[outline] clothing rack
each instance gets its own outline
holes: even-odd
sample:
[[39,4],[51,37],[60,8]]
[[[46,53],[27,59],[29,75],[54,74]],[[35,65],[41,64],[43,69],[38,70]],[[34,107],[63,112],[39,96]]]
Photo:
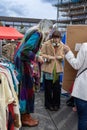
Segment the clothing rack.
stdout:
[[0,58],[2,55],[2,40],[0,40]]

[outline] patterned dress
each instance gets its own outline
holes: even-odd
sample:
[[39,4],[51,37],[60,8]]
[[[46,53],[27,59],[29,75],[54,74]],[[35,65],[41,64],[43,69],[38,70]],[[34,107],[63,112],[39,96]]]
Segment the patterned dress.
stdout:
[[32,30],[34,31],[29,32],[26,34],[25,35],[23,40],[15,54],[14,59],[15,64],[16,68],[20,74],[20,88],[19,97],[20,107],[20,111],[23,115],[23,113],[29,113],[27,114],[34,112],[34,97],[35,99],[34,91],[33,87],[35,79],[34,77],[32,63],[35,62],[35,58],[40,46],[42,39],[42,34],[41,32],[37,30]]

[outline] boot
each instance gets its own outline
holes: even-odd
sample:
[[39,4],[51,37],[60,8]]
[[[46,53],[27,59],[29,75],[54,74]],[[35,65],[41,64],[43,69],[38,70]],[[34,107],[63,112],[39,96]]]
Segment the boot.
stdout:
[[27,126],[32,127],[37,126],[39,122],[38,122],[31,118],[31,116],[28,116],[31,114],[22,114],[21,116],[22,126]]
[[26,116],[32,120],[37,122],[38,124],[39,122],[39,120],[38,119],[34,119],[30,114],[26,114]]

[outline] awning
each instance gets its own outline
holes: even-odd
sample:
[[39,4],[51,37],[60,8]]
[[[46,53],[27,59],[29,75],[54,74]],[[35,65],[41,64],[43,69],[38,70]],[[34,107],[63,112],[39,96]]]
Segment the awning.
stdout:
[[24,35],[17,31],[15,28],[11,27],[2,27],[1,25],[0,30],[0,39],[16,39],[14,40],[18,39],[22,39]]

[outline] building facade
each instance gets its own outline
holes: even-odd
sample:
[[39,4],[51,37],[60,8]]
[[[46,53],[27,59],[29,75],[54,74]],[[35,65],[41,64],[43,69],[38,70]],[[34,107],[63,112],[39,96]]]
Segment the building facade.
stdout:
[[[35,25],[40,22],[41,19],[29,18],[13,17],[0,16],[0,21],[3,26],[9,26],[7,27],[11,26],[16,28],[24,33],[25,33],[26,30],[31,27]],[[54,20],[49,19],[54,23],[56,23],[56,21]]]
[[57,21],[58,23],[60,28],[64,28],[65,29],[68,25],[73,24],[87,24],[87,0],[58,0],[58,3],[54,5],[57,7],[58,11],[58,17]]

